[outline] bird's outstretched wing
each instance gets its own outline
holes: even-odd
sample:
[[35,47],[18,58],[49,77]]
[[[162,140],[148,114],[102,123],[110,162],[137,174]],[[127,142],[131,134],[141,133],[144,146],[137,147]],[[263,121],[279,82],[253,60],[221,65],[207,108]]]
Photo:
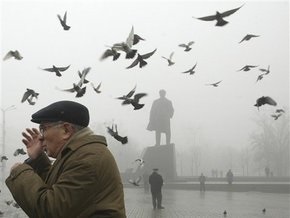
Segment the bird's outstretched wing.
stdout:
[[222,17],[226,17],[229,16],[237,11],[242,7],[243,7],[243,5],[237,8],[226,11],[222,13],[221,14]]
[[207,16],[198,18],[197,19],[205,21],[212,21],[216,19],[216,15],[209,15],[211,16]]
[[134,67],[139,63],[139,59],[137,58],[131,63],[132,64],[125,68],[129,69]]
[[128,37],[126,41],[126,43],[130,49],[133,45],[134,39],[134,28],[132,25],[132,28]]
[[145,59],[149,58],[150,57],[155,53],[157,49],[156,49],[151,52],[141,55],[142,58]]

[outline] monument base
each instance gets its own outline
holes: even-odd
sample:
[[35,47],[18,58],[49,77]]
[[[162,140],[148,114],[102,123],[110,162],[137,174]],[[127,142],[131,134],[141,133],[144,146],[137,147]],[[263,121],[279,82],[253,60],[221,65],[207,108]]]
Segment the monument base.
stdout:
[[175,148],[175,144],[172,143],[168,145],[152,146],[146,148],[144,149],[142,159],[144,160],[144,164],[143,167],[138,168],[136,172],[138,174],[144,173],[151,174],[151,173],[154,168],[158,168],[159,173],[160,173],[165,181],[168,181],[175,180],[176,176],[177,176],[176,169]]

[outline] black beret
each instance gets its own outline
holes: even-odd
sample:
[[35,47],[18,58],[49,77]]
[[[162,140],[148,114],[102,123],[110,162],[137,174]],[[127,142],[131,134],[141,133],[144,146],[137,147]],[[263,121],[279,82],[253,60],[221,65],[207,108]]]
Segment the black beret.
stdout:
[[76,102],[70,101],[59,101],[54,103],[53,103],[42,109],[33,114],[32,117],[31,121],[35,123],[50,122],[64,121],[69,123],[76,124],[80,126],[87,127],[89,123],[89,112],[87,108],[83,105]]

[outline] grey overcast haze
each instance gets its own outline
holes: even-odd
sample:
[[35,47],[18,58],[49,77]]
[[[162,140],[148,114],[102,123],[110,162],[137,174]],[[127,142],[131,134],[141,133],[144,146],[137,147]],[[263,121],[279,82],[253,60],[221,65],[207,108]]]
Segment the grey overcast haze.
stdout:
[[[250,146],[250,135],[258,129],[257,118],[266,117],[274,122],[271,116],[278,107],[289,112],[289,1],[117,1],[71,1],[57,0],[38,1],[16,0],[1,0],[1,109],[5,111],[6,136],[5,141],[5,154],[10,157],[7,163],[7,171],[14,162],[23,160],[27,157],[13,157],[14,149],[23,147],[21,132],[27,127],[38,127],[30,121],[31,114],[53,102],[61,100],[73,100],[86,105],[89,109],[91,118],[90,125],[94,132],[106,136],[110,148],[116,159],[121,172],[133,167],[132,162],[141,155],[144,148],[155,145],[155,134],[146,129],[152,102],[159,97],[159,89],[166,89],[166,97],[172,101],[175,112],[171,121],[172,141],[175,145],[178,175],[191,175],[191,156],[197,147],[201,150],[200,170],[209,175],[212,168],[226,169],[233,168],[237,174],[242,174],[242,170],[234,154]],[[141,55],[158,49],[153,56],[145,60],[149,63],[143,68],[136,67],[126,69],[135,59],[125,59],[124,53],[114,62],[111,57],[101,61],[100,58],[108,47],[126,40],[133,25],[135,33],[146,39],[133,46]],[[79,79],[77,72],[87,67],[92,67],[86,78],[97,86],[101,81],[101,93],[97,94],[88,83],[84,97],[76,98],[74,93],[65,92],[58,90],[71,88]],[[136,92],[146,92],[147,96],[140,99],[145,105],[141,110],[133,110],[132,104],[123,106],[117,97],[127,94],[136,84]],[[216,21],[204,21],[197,18],[211,15],[240,7],[233,15],[223,18],[230,23],[221,27],[215,25]],[[119,133],[128,136],[128,144],[123,145],[107,134],[106,127],[113,123],[117,124]],[[21,103],[22,96],[28,87],[40,93],[34,106],[27,102]],[[254,105],[260,96],[269,96],[277,102],[277,106],[263,105],[258,109]],[[52,72],[41,70],[54,65],[61,67],[70,66],[59,78]],[[11,58],[4,61],[3,57],[11,50],[18,50],[23,57],[22,61]],[[71,27],[68,31],[64,31],[56,15],[63,15],[67,10],[67,24]],[[186,52],[178,44],[194,41],[191,51]],[[261,68],[267,69],[270,65],[270,73],[264,76],[262,80],[257,81]],[[171,66],[161,56],[167,57],[172,53],[175,64]],[[195,73],[191,75],[181,73],[193,67],[197,63]],[[248,33],[259,36],[239,43]],[[238,71],[246,65],[259,66],[248,71]],[[208,85],[222,80],[218,87]],[[160,142],[165,143],[165,138],[163,134]],[[1,131],[3,128],[3,118],[1,118]],[[8,108],[14,104],[16,109]],[[3,145],[0,150],[3,154]]]

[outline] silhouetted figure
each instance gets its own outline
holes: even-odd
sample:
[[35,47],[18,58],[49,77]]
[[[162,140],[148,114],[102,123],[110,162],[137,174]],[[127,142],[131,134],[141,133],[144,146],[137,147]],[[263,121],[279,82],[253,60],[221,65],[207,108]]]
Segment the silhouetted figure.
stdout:
[[266,177],[269,177],[270,175],[270,169],[267,165],[265,168],[265,173]]
[[147,193],[149,192],[149,175],[146,170],[143,175],[144,188],[144,192]]
[[161,133],[165,133],[166,135],[166,144],[168,145],[170,144],[171,136],[170,119],[173,117],[174,111],[172,104],[172,102],[165,97],[166,93],[166,91],[162,89],[163,90],[159,90],[160,98],[155,100],[152,105],[150,113],[150,118],[148,126],[147,125],[147,130],[151,131],[155,130],[156,142],[156,146],[160,145]]
[[162,194],[161,190],[163,185],[163,179],[161,175],[157,173],[158,169],[156,168],[154,168],[152,173],[149,177],[149,183],[151,188],[152,200],[153,208],[156,209],[164,209],[164,207],[162,205]]
[[205,191],[205,184],[206,178],[203,174],[202,172],[199,178],[200,186],[200,191]]
[[227,181],[229,185],[231,185],[233,181],[233,176],[234,176],[231,170],[230,168],[226,175]]

